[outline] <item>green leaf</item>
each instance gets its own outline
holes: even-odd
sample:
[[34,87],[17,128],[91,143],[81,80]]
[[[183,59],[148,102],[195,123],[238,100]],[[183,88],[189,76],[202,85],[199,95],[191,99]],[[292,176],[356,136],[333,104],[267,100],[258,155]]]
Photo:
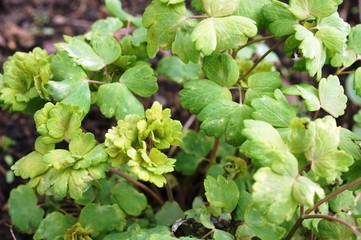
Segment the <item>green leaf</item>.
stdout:
[[299,25],[295,27],[296,32],[294,37],[302,43],[298,47],[302,52],[303,56],[306,60],[306,68],[309,74],[313,77],[317,72],[317,79],[321,78],[322,72],[322,68],[326,60],[326,49],[323,45],[322,41],[318,38],[314,36],[313,32],[312,32],[303,26]]
[[85,69],[91,71],[96,71],[101,69],[107,64],[105,64],[103,59],[96,54],[92,48],[92,47],[82,40],[78,38],[67,37],[65,38],[66,42],[67,43],[60,43],[56,44],[56,47],[63,50],[67,52],[69,56],[73,58],[75,62],[82,66]]
[[184,3],[174,4],[168,5],[163,3],[159,0],[155,0],[147,7],[143,15],[143,23],[144,27],[148,29],[147,42],[148,43],[147,48],[148,55],[153,59],[158,51],[159,47],[167,49],[171,48],[175,38],[178,26],[178,22],[184,17],[186,13],[186,9]]
[[12,224],[14,224],[20,231],[24,233],[31,234],[35,232],[40,224],[44,215],[44,210],[37,206],[38,199],[31,188],[25,185],[20,185],[16,188],[12,189],[8,202],[9,208],[9,213],[11,220]]
[[282,86],[282,81],[280,77],[280,73],[278,72],[258,72],[260,73],[255,73],[250,76],[247,80],[248,86],[248,88],[245,95],[244,103],[250,105],[253,99],[258,98],[265,96],[273,97],[274,95],[274,91]]
[[59,212],[53,212],[49,214],[46,217],[41,223],[34,236],[34,240],[46,239],[61,240],[62,240],[64,236],[66,231],[70,228],[76,223],[76,219],[72,217],[69,215],[64,215]]
[[93,35],[91,39],[91,44],[93,48],[97,55],[101,57],[103,61],[106,65],[110,64],[117,60],[121,54],[121,49],[119,44],[116,39],[112,36],[108,36],[100,35],[102,36]]
[[102,19],[98,20],[93,23],[89,32],[87,32],[84,36],[88,39],[86,40],[90,40],[95,36],[102,37],[100,36],[107,37],[113,37],[114,33],[120,29],[123,25],[123,24],[118,18],[110,17],[105,18],[107,19]]
[[337,11],[338,7],[342,2],[342,0],[291,0],[290,3],[290,11],[301,20],[307,19],[310,16],[312,16],[320,18],[324,18],[329,16]]
[[355,197],[352,191],[348,190],[345,190],[331,199],[330,198],[329,205],[331,210],[336,213],[345,212],[347,212],[353,210],[356,205],[356,202]]
[[229,49],[235,48],[246,43],[248,38],[257,35],[257,28],[254,21],[248,18],[239,16],[227,16],[229,17],[217,18],[208,18],[200,22],[194,29],[191,35],[192,41],[194,41],[196,49],[202,52],[206,56],[210,55],[214,52],[220,52]]
[[194,114],[199,114],[203,108],[213,101],[219,99],[232,100],[232,96],[230,92],[227,88],[222,87],[211,81],[207,80],[194,80],[188,82],[184,85],[184,89],[179,92],[180,97],[181,97],[180,101],[183,107],[187,109]]
[[348,37],[348,43],[347,41],[348,48],[352,51],[357,54],[361,54],[361,44],[359,40],[361,37],[361,24],[357,24],[351,28],[351,31]]
[[[97,104],[100,108],[101,112],[108,118],[115,116],[116,120],[123,119],[127,115],[134,114],[140,117],[144,117],[144,108],[143,106],[128,89],[124,84],[118,83],[113,83],[109,84],[101,85],[98,91]],[[116,96],[116,98],[111,98],[108,96]]]
[[360,146],[361,138],[356,134],[345,128],[341,128],[340,131],[340,138],[339,149],[344,151],[351,155],[356,160],[361,160],[361,150]]
[[224,231],[217,229],[216,229],[213,234],[213,239],[216,240],[233,240],[235,239],[233,235],[225,231]]
[[159,61],[157,67],[157,71],[160,76],[162,76],[167,77],[167,78],[180,84],[183,84],[188,81],[191,80],[199,79],[201,73],[201,69],[199,65],[194,63],[190,62],[186,64],[181,61],[179,57],[173,56],[166,56]]
[[262,14],[262,9],[266,4],[270,3],[270,0],[260,0],[256,1],[250,0],[241,0],[238,8],[234,14],[235,15],[243,16],[249,18],[253,20],[257,23],[257,27],[260,29],[263,29],[265,24],[265,20],[263,15]]
[[155,215],[155,220],[157,224],[161,225],[170,226],[174,224],[177,220],[183,217],[183,211],[179,205],[176,201],[167,201]]
[[[346,226],[335,221],[333,221],[322,219],[319,223],[317,229],[318,227],[318,236],[325,239],[345,239],[354,234],[352,230]],[[342,220],[351,224],[351,225],[355,225],[354,220],[352,216],[347,214],[348,213],[339,213],[335,215],[334,216]]]
[[138,95],[144,97],[149,97],[158,91],[157,78],[155,77],[153,69],[149,66],[147,65],[136,65],[123,73],[119,80],[120,83],[124,83],[126,87],[127,87],[132,91]]
[[316,37],[321,40],[327,49],[333,52],[341,53],[344,49],[346,41],[351,29],[349,24],[343,21],[337,12],[325,18],[318,19],[317,26],[318,30],[315,34],[315,38]]
[[69,145],[69,151],[71,152],[72,156],[78,158],[78,159],[83,157],[95,147],[96,143],[96,141],[94,136],[92,133],[88,132],[88,133],[76,135],[72,140]]
[[321,106],[323,109],[335,117],[338,117],[344,114],[346,108],[347,98],[344,92],[343,86],[341,85],[338,77],[336,76],[332,76],[332,75],[327,78],[322,78],[319,84],[319,95]]
[[129,20],[135,25],[139,27],[143,26],[142,25],[142,19],[137,17],[135,17],[129,14],[122,9],[122,2],[119,0],[105,0],[105,3],[106,7],[113,16],[115,16],[121,20],[121,21],[126,22]]
[[16,176],[20,176],[24,179],[31,178],[33,178],[40,175],[44,173],[48,170],[49,166],[44,162],[42,160],[43,156],[44,155],[36,151],[34,151],[18,160],[11,168]]
[[248,192],[244,190],[240,190],[240,195],[237,206],[234,213],[235,213],[235,220],[238,220],[245,221],[245,216],[246,210],[250,205],[252,202],[252,195]]
[[203,62],[202,69],[207,78],[212,81],[222,86],[226,87],[230,87],[234,85],[238,81],[239,75],[239,70],[237,62],[228,54],[212,54],[214,55],[204,57]]
[[288,140],[287,144],[289,148],[292,153],[302,153],[308,150],[313,144],[313,139],[315,138],[316,130],[313,125],[309,126],[310,120],[307,118],[294,118],[291,122],[289,136],[288,134],[287,140]]
[[289,35],[295,32],[295,28],[299,23],[298,24],[298,19],[291,13],[287,5],[285,7],[285,5],[275,1],[269,4],[266,4],[262,9],[262,13],[265,19],[269,24],[268,26],[268,30],[277,37],[282,37],[288,35]]
[[266,209],[265,214],[267,218],[271,223],[280,224],[291,219],[296,209],[298,204],[292,196],[292,190],[295,180],[293,177],[280,175],[276,173],[269,168],[265,167],[261,168],[255,173],[254,178],[256,182],[253,185],[253,191],[252,195],[255,205]]
[[213,206],[221,208],[227,212],[232,212],[236,207],[238,203],[239,193],[238,187],[234,181],[225,179],[223,176],[218,176],[217,179],[210,176],[207,176],[204,182],[204,185],[206,193],[205,194],[209,203]]
[[126,214],[133,216],[139,216],[147,206],[147,200],[146,196],[142,193],[138,192],[135,188],[127,183],[123,182],[120,182],[112,187],[110,191],[111,191],[111,197],[119,206]]
[[245,129],[241,132],[248,140],[241,146],[241,151],[245,153],[246,155],[251,157],[255,164],[264,167],[271,167],[273,171],[283,175],[293,176],[297,175],[297,159],[289,152],[288,147],[283,141],[278,131],[269,124],[265,122],[256,120],[244,120]]
[[239,0],[205,0],[201,2],[203,6],[207,15],[214,17],[222,17],[231,15],[232,13],[236,11],[239,6],[240,2]]
[[336,120],[330,116],[327,116],[322,119],[318,119],[315,121],[310,123],[310,127],[316,127],[316,133],[315,138],[313,141],[313,145],[305,154],[306,158],[311,162],[311,170],[318,176],[325,178],[328,182],[334,180],[340,172],[347,172],[349,168],[354,162],[352,156],[343,151],[337,150],[337,148],[340,142],[340,128],[336,126]]
[[253,109],[246,105],[240,105],[232,101],[226,100],[216,100],[207,105],[199,114],[198,117],[202,122],[201,129],[205,130],[206,134],[210,136],[219,137],[226,133],[226,140],[230,143],[234,145],[240,145],[245,140],[240,133],[243,128],[243,120],[251,117],[252,110]]
[[319,93],[317,89],[311,85],[306,83],[302,83],[300,84],[296,84],[291,86],[287,86],[282,88],[282,92],[286,95],[297,96],[301,96],[305,101],[304,103],[308,111],[317,111],[320,109],[321,105],[319,98]]
[[183,27],[179,28],[176,34],[172,47],[172,52],[177,55],[178,55],[181,60],[185,63],[191,62],[198,63],[199,61],[200,54],[191,38],[191,34],[193,30],[194,26],[193,22],[191,22],[186,20],[183,22],[185,27]]
[[354,74],[354,80],[353,84],[354,90],[355,90],[357,95],[360,96],[361,96],[361,67],[360,67],[358,68],[357,68]]
[[319,200],[325,197],[325,195],[324,190],[318,185],[320,184],[315,183],[306,177],[302,176],[297,176],[296,181],[293,186],[292,193],[293,198],[300,204],[303,205],[303,204],[309,207],[313,207],[315,200],[315,195],[317,195]]
[[53,81],[49,81],[48,90],[50,94],[55,101],[60,102],[67,103],[72,105],[77,106],[82,109],[85,113],[89,112],[91,103],[91,94],[88,83],[86,79],[79,76],[74,76],[59,82]]
[[85,227],[89,227],[92,231],[92,237],[96,237],[100,234],[109,232],[114,230],[120,232],[124,230],[126,224],[125,215],[120,208],[116,205],[108,205],[102,206],[92,203],[90,203],[83,208],[80,213],[79,220],[80,224]]
[[175,169],[178,173],[179,172],[184,175],[188,176],[193,175],[196,171],[198,167],[199,164],[201,163],[204,158],[205,157],[189,154],[190,153],[180,152],[175,157],[177,161],[176,160]]
[[279,89],[274,90],[274,98],[266,96],[259,98],[254,99],[251,104],[255,111],[254,111],[252,115],[254,119],[264,121],[269,123],[275,127],[285,128],[289,127],[292,119],[296,116],[296,112],[294,108],[290,106],[288,102],[285,97]]
[[209,137],[202,131],[197,132],[192,130],[187,130],[184,135],[183,133],[182,142],[180,148],[185,152],[193,155],[202,157],[206,157],[210,151],[213,147],[214,141],[214,139]]

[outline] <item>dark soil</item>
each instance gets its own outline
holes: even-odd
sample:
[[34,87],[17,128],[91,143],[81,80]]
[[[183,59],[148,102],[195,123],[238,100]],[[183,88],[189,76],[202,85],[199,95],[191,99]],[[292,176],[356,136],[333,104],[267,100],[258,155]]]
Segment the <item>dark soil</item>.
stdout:
[[[62,41],[62,35],[75,35],[85,33],[96,19],[104,18],[109,15],[102,0],[0,0],[0,72],[2,72],[2,63],[16,51],[30,51],[37,45],[51,53],[55,52],[53,44]],[[37,135],[32,117],[17,113],[9,113],[0,109],[0,144],[2,138],[6,135],[17,142],[5,151],[0,148],[0,240],[17,239],[29,239],[29,237],[19,234],[11,227],[9,217],[7,213],[7,199],[12,188],[25,181],[17,177],[13,183],[6,183],[5,176],[10,167],[4,161],[5,156],[11,156],[15,161],[33,150],[34,142]],[[167,107],[171,107],[175,118],[180,120],[184,123],[189,117],[188,113],[180,110],[177,92],[180,87],[160,79],[161,89],[151,100],[155,99],[161,102]],[[103,118],[98,109],[94,108],[92,112],[86,119],[84,123],[84,128],[94,133],[100,142],[104,140],[104,134],[110,126],[115,125],[115,121]],[[358,11],[358,1],[352,0],[345,0],[340,9],[340,15],[352,25],[360,23],[360,19]],[[127,11],[133,14],[142,14],[146,6],[152,0],[122,0],[123,6]],[[347,112],[345,119],[349,127],[350,116],[358,109],[353,106]],[[293,81],[299,82],[301,77],[296,75]]]

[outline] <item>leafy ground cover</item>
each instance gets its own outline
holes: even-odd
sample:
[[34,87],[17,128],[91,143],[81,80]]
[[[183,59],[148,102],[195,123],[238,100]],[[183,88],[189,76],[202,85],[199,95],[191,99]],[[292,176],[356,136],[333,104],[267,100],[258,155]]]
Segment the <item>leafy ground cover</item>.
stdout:
[[[262,239],[290,238],[303,223],[299,237],[344,238],[358,234],[358,192],[351,192],[351,184],[358,184],[359,138],[347,130],[359,131],[358,103],[357,93],[360,87],[355,83],[356,94],[352,90],[353,81],[345,78],[357,68],[359,49],[357,28],[351,29],[358,22],[356,2],[345,1],[339,8],[340,14],[350,25],[334,14],[339,1],[305,5],[295,0],[289,5],[275,4],[262,10],[262,16],[250,15],[237,6],[237,0],[223,6],[205,0],[202,5],[193,0],[193,8],[209,16],[187,17],[182,1],[154,1],[145,12],[142,23],[148,32],[141,28],[139,20],[119,10],[115,1],[107,1],[110,12],[124,23],[112,17],[90,28],[82,21],[85,30],[73,29],[67,35],[86,34],[85,39],[69,37],[54,47],[61,53],[50,59],[47,52],[37,49],[27,55],[16,54],[3,70],[19,75],[23,70],[17,61],[30,64],[34,61],[43,67],[35,70],[35,75],[40,76],[36,81],[30,98],[52,99],[53,103],[48,103],[35,114],[35,121],[20,114],[12,114],[2,111],[4,160],[2,164],[2,212],[11,211],[13,228],[6,213],[2,219],[7,236],[11,239],[11,231],[35,234],[35,238],[57,238],[65,232],[96,238],[126,238],[136,232],[143,235],[170,238],[170,230],[176,236],[222,239],[243,238],[256,236]],[[30,189],[22,185],[12,191],[9,202],[9,191],[22,180],[12,180],[11,164],[21,158],[12,168],[17,176],[31,179],[30,183],[41,196],[45,193],[54,197],[37,199]],[[10,94],[2,91],[3,108],[19,111],[27,110],[26,101],[13,101]],[[8,37],[6,51],[17,48],[29,51],[30,46]],[[289,71],[294,62],[289,57],[304,59],[295,67],[308,73]],[[57,28],[48,28],[40,25],[37,30],[43,38]],[[29,219],[26,212],[16,212],[23,206],[33,209],[34,215]],[[106,216],[118,223],[106,222],[95,223],[99,216]],[[257,30],[267,26],[264,39],[255,37]],[[121,40],[120,49],[111,36],[116,29]],[[88,79],[86,84],[70,80],[63,80],[64,74],[71,79]],[[158,53],[158,47],[171,48],[178,58],[163,50]],[[67,92],[65,98],[60,90],[69,86],[77,93]],[[145,60],[149,57],[156,57],[147,64],[135,64],[137,60]],[[109,14],[96,2],[102,18]],[[40,45],[50,53],[55,50],[45,43]],[[156,68],[158,75],[158,85],[150,67]],[[144,191],[137,192],[123,177]],[[289,56],[284,56],[281,46],[284,42]],[[185,125],[187,133],[180,137],[181,125]],[[121,174],[122,178],[113,177],[107,182],[100,179]],[[187,62],[197,62],[202,55],[202,67]],[[109,99],[109,94],[120,97],[119,102]],[[261,63],[263,53],[272,53]],[[244,46],[244,52],[235,51],[239,45]],[[61,227],[56,229],[52,223],[61,222]],[[337,68],[324,67],[326,61]],[[122,102],[127,102],[131,108],[123,108]],[[349,102],[344,94],[342,84],[347,91]],[[152,184],[141,185],[133,179]],[[267,40],[270,48],[259,40]],[[94,100],[89,92],[98,94]],[[349,211],[354,212],[353,218],[348,217]],[[46,21],[46,16],[41,16],[39,21]],[[329,207],[321,204],[327,200]],[[301,105],[297,96],[304,100]],[[91,101],[97,105],[90,108]],[[12,76],[4,74],[4,79]]]

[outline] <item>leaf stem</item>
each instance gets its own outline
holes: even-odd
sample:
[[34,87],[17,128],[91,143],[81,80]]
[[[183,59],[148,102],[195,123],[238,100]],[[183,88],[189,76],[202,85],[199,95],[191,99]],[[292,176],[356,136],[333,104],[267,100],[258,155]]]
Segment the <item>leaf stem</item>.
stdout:
[[243,80],[244,79],[250,75],[252,71],[256,68],[261,61],[265,59],[265,57],[273,51],[279,46],[286,41],[287,38],[285,37],[283,38],[273,46],[264,54],[257,60],[254,64],[245,74],[241,76],[239,80]]
[[190,19],[201,19],[208,18],[208,16],[204,15],[197,15],[193,16],[188,16],[185,18]]
[[133,179],[129,176],[118,170],[114,168],[110,168],[110,171],[115,174],[122,177],[136,186],[140,187],[141,188],[145,191],[149,193],[151,195],[162,205],[164,204],[164,202],[160,196],[158,195],[152,190],[145,185]]
[[166,182],[165,187],[167,195],[169,201],[174,201],[174,195],[173,197],[172,187],[170,183],[169,184],[169,179],[167,175],[168,174],[163,174],[164,178],[165,176]]
[[107,83],[95,80],[85,80],[89,83],[92,83],[102,85],[102,84],[106,84]]
[[337,222],[351,229],[356,237],[360,235],[360,233],[354,226],[347,222],[341,219],[334,216],[327,215],[316,214],[312,215],[304,216],[303,219],[307,219],[318,218],[324,219]]
[[201,237],[201,239],[205,239],[212,234],[215,230],[216,229],[213,229],[211,230],[205,234],[205,235]]
[[220,142],[219,138],[216,138],[214,144],[211,154],[210,158],[210,162],[212,163],[216,163],[217,151],[218,151],[219,143]]
[[305,211],[304,215],[302,215],[298,218],[296,222],[286,237],[285,240],[290,240],[296,232],[301,225],[304,219],[306,219],[309,214],[315,210],[322,204],[326,202],[332,198],[345,191],[361,183],[361,178],[359,178],[350,183],[345,185],[334,192],[331,193],[324,198],[315,203],[313,207]]
[[275,38],[275,36],[274,35],[270,35],[270,36],[261,37],[261,38],[254,39],[241,46],[237,49],[237,52],[246,47],[253,44],[258,42],[267,40]]

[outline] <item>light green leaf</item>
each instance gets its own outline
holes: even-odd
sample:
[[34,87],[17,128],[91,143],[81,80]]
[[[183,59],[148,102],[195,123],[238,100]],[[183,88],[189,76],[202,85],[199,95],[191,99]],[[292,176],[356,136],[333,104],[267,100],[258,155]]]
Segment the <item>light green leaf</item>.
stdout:
[[351,155],[356,160],[361,160],[361,150],[360,146],[361,138],[356,134],[345,128],[341,128],[340,131],[340,140],[339,149],[344,151]]
[[282,80],[281,80],[279,72],[258,72],[260,73],[255,73],[250,76],[247,80],[248,86],[248,88],[245,95],[244,103],[250,105],[253,99],[258,98],[265,96],[273,97],[274,95],[274,91],[282,86]]
[[288,6],[285,6],[285,5],[275,1],[273,2],[265,5],[262,9],[262,13],[265,19],[269,24],[268,26],[268,30],[277,37],[282,37],[288,35],[289,35],[295,32],[295,28],[299,23],[298,24],[298,19],[290,12]]
[[105,0],[105,4],[110,13],[120,19],[121,21],[126,22],[129,20],[135,25],[139,27],[143,26],[142,25],[142,19],[138,17],[135,17],[129,14],[122,9],[122,2],[119,0]]
[[123,73],[119,80],[120,83],[124,83],[129,89],[138,95],[144,97],[149,97],[154,94],[158,90],[157,79],[155,76],[153,69],[150,66],[146,65],[136,65]]
[[303,204],[309,207],[313,207],[315,200],[315,195],[317,195],[319,200],[325,197],[325,195],[324,190],[318,185],[320,184],[315,183],[308,178],[303,176],[297,176],[296,181],[293,186],[292,193],[293,198],[300,204],[303,205]]
[[100,36],[94,35],[91,39],[91,44],[94,50],[103,60],[103,62],[107,65],[112,63],[116,60],[118,59],[121,54],[121,49],[119,44],[116,39],[112,36]]
[[295,27],[296,32],[295,37],[297,40],[301,41],[299,48],[302,52],[303,56],[306,60],[306,68],[310,75],[313,76],[317,73],[317,79],[321,78],[322,72],[322,68],[326,60],[326,50],[321,40],[314,36],[314,35],[311,31],[300,25]]
[[287,86],[282,88],[282,92],[286,95],[297,96],[301,96],[305,101],[304,103],[308,111],[317,111],[320,109],[321,105],[319,98],[319,93],[317,89],[311,85],[306,83],[302,83],[300,84],[296,84],[291,86]]
[[52,150],[48,153],[44,155],[43,160],[46,163],[56,169],[59,170],[66,168],[72,165],[76,160],[72,157],[70,152],[66,150],[62,149],[54,149],[56,150]]
[[248,192],[244,190],[240,190],[240,195],[237,206],[234,213],[235,213],[235,220],[238,220],[245,221],[245,216],[246,210],[250,205],[252,202],[252,195]]
[[191,80],[199,79],[199,78],[201,74],[201,69],[199,65],[194,63],[190,62],[186,64],[181,61],[181,59],[175,56],[166,56],[159,61],[157,67],[157,71],[160,76],[162,76],[167,77],[167,78],[180,84],[183,84],[188,81]]
[[[339,223],[335,221],[333,221],[322,219],[319,223],[317,229],[318,227],[318,236],[324,239],[346,239],[354,234],[352,230],[344,225]],[[336,217],[354,226],[355,226],[354,220],[353,216],[342,212],[343,213],[338,213],[334,215]]]
[[256,182],[253,185],[253,191],[252,195],[255,205],[266,209],[265,214],[271,223],[280,224],[291,219],[298,205],[292,195],[292,188],[295,181],[294,177],[280,175],[274,172],[268,167],[263,167],[265,168],[261,168],[255,173],[254,178]]
[[239,196],[239,192],[238,188],[236,184],[233,180],[227,180],[222,176],[218,176],[217,179],[210,176],[207,176],[204,182],[205,191],[206,191],[205,195],[206,195],[208,201],[212,206],[221,208],[227,212],[232,212],[236,208],[238,201]]
[[338,77],[336,76],[332,76],[332,75],[327,78],[322,78],[319,84],[319,95],[321,106],[323,109],[335,117],[338,117],[343,115],[345,111],[346,108],[347,98],[344,92],[343,86],[341,85]]
[[311,170],[318,176],[325,178],[329,182],[334,180],[340,172],[347,172],[349,168],[354,162],[352,156],[343,151],[338,150],[337,148],[340,142],[340,129],[341,128],[337,127],[335,119],[330,116],[327,116],[322,119],[318,119],[315,121],[310,123],[310,127],[316,127],[316,134],[315,138],[313,142],[313,146],[305,153],[306,158],[311,162]]
[[213,239],[216,240],[233,240],[235,239],[233,235],[225,231],[224,231],[217,229],[216,229],[213,234]]
[[232,15],[236,15],[243,16],[249,18],[253,20],[257,23],[257,27],[260,29],[263,29],[265,22],[264,16],[262,14],[262,10],[263,6],[271,2],[269,1],[271,0],[260,0],[256,1],[250,0],[241,0],[238,8],[234,14]]
[[288,140],[287,144],[289,148],[292,153],[302,153],[308,150],[313,144],[313,139],[315,138],[316,130],[313,125],[309,126],[310,120],[307,118],[294,118],[291,122],[289,136],[288,134],[287,140]]
[[184,3],[174,4],[168,5],[163,3],[159,0],[154,0],[146,9],[143,15],[142,19],[144,27],[148,29],[147,42],[148,43],[147,48],[148,55],[153,59],[158,51],[159,47],[169,49],[172,45],[174,41],[178,27],[179,21],[184,17],[186,13],[186,9]]
[[97,204],[91,203],[83,208],[80,213],[79,220],[80,224],[84,227],[89,227],[92,231],[92,237],[96,237],[100,234],[109,232],[114,230],[120,232],[124,230],[126,223],[125,215],[120,208],[116,205],[109,205],[101,206]]
[[[115,116],[117,120],[123,119],[127,115],[134,114],[140,117],[144,117],[144,107],[134,96],[128,89],[124,84],[118,83],[113,83],[109,84],[101,85],[98,91],[97,104],[100,108],[101,112],[108,118]],[[116,96],[116,98],[111,98],[108,96]]]
[[67,52],[69,56],[73,58],[75,62],[82,66],[85,69],[91,71],[96,71],[101,69],[107,64],[105,64],[103,59],[96,54],[90,45],[83,41],[78,38],[65,37],[66,43],[60,43],[56,44],[56,47],[63,50]]
[[290,3],[290,11],[301,20],[307,19],[310,16],[312,16],[320,18],[324,18],[329,16],[337,11],[338,7],[342,2],[342,0],[291,0]]
[[359,40],[361,37],[361,24],[357,24],[351,28],[351,31],[348,37],[348,43],[347,41],[348,48],[352,51],[357,54],[361,54],[361,43]]
[[[90,40],[95,36],[102,36],[113,37],[114,33],[120,29],[123,25],[123,24],[118,18],[110,17],[105,18],[107,19],[102,19],[98,20],[93,23],[89,32],[87,32],[84,36],[88,39],[86,40]],[[117,0],[116,0],[114,1],[119,1]]]
[[271,167],[273,171],[283,175],[287,175],[292,177],[297,175],[297,159],[289,152],[288,147],[283,141],[278,131],[269,124],[265,122],[256,120],[244,120],[245,129],[241,132],[248,140],[241,146],[241,151],[247,155],[251,157],[255,164],[265,167]]
[[203,0],[202,4],[206,12],[209,16],[216,17],[222,17],[231,15],[232,13],[236,11],[239,6],[240,2],[240,0]]
[[94,148],[96,144],[96,141],[94,136],[92,133],[88,132],[89,133],[84,133],[76,135],[72,140],[69,145],[69,151],[71,152],[72,156],[78,158],[78,159],[81,158]]
[[44,210],[36,205],[38,200],[33,191],[29,186],[24,185],[20,185],[16,188],[12,189],[8,202],[9,209],[9,213],[11,220],[12,224],[14,224],[20,231],[24,233],[31,234],[35,232],[40,224],[44,215]]
[[118,204],[121,209],[125,211],[126,214],[133,216],[139,216],[147,206],[147,200],[146,196],[142,193],[138,192],[135,188],[127,183],[123,182],[120,182],[112,187],[110,190],[111,192],[111,198]]
[[219,99],[227,100],[232,101],[232,96],[230,92],[227,88],[222,87],[215,83],[211,81],[207,80],[194,80],[188,82],[184,85],[184,89],[179,92],[180,97],[181,97],[180,101],[183,107],[187,109],[194,114],[199,114],[203,108],[213,101]]
[[229,17],[217,18],[209,18],[202,21],[195,27],[191,35],[192,41],[194,40],[196,49],[202,52],[206,56],[210,55],[214,52],[220,52],[227,49],[235,48],[246,43],[248,38],[257,35],[257,28],[254,21],[248,18],[239,16],[227,16]]
[[53,212],[49,214],[46,217],[41,223],[34,236],[33,235],[34,240],[47,239],[58,240],[62,240],[64,236],[66,231],[70,228],[76,223],[76,219],[69,215],[64,215],[59,212]]
[[331,65],[334,67],[345,67],[347,68],[357,61],[357,57],[356,53],[349,49],[346,49],[345,46],[341,53],[337,53],[332,57],[331,61]]
[[356,205],[356,202],[355,197],[352,191],[348,190],[345,190],[331,199],[330,198],[329,205],[331,210],[336,213],[352,211]]
[[191,62],[198,63],[200,54],[198,50],[195,48],[195,44],[192,40],[191,38],[191,34],[193,30],[195,24],[192,22],[186,20],[182,23],[184,23],[185,27],[183,27],[179,28],[176,34],[172,47],[172,52],[177,55],[178,55],[181,60],[185,63]]
[[228,54],[212,54],[214,55],[204,57],[203,62],[202,69],[207,78],[212,81],[222,86],[226,87],[230,87],[234,85],[238,81],[239,75],[239,70],[237,62]]
[[161,225],[170,226],[174,224],[177,220],[183,217],[183,211],[179,205],[176,201],[167,201],[155,215],[155,220],[157,224]]
[[275,127],[285,128],[289,127],[292,119],[296,116],[296,112],[294,108],[290,106],[288,102],[285,97],[279,89],[276,89],[274,93],[274,98],[266,96],[259,98],[254,99],[251,104],[255,110],[252,115],[254,119],[264,121],[269,123]]
[[49,166],[48,164],[43,161],[42,160],[43,156],[44,155],[36,151],[34,151],[18,160],[11,168],[16,176],[20,176],[24,179],[31,178],[33,178],[42,174],[48,170]]

